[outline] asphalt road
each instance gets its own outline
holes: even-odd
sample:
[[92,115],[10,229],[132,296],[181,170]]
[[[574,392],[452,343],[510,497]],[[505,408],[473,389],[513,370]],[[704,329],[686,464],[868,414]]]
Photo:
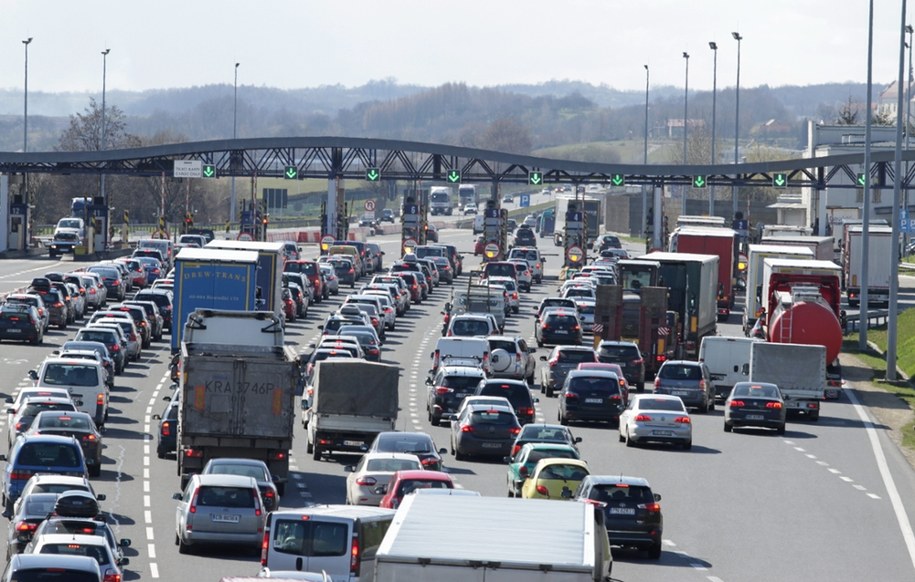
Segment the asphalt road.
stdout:
[[[638,553],[615,552],[614,579],[627,581],[898,580],[913,580],[915,567],[899,521],[911,529],[915,491],[915,475],[880,429],[869,431],[847,393],[837,402],[826,402],[819,423],[791,422],[784,438],[763,432],[723,433],[721,412],[693,415],[694,445],[691,452],[663,447],[629,448],[618,442],[615,428],[598,425],[579,426],[572,429],[582,438],[581,450],[593,473],[645,476],[660,495],[665,521],[665,549],[659,561],[650,561]],[[155,455],[156,424],[150,416],[163,410],[167,392],[167,342],[160,342],[116,380],[109,425],[105,433],[106,448],[102,476],[94,482],[109,499],[102,505],[114,515],[118,536],[133,539],[124,580],[181,580],[216,581],[227,575],[254,575],[260,566],[254,555],[234,548],[218,548],[180,557],[174,544],[174,494],[178,489],[175,458],[160,460]],[[424,414],[425,380],[430,354],[440,333],[440,309],[449,296],[450,287],[442,286],[423,305],[415,306],[388,336],[382,360],[402,367],[400,427],[431,433],[439,447],[447,447],[448,427],[430,427]],[[280,505],[291,508],[308,503],[343,503],[345,466],[356,459],[342,454],[317,463],[305,454],[303,429],[297,422],[292,481]],[[11,394],[28,383],[26,373],[76,331],[73,325],[68,332],[50,331],[45,345],[36,347],[4,342],[0,354],[3,372],[2,393]],[[447,455],[445,465],[462,487],[490,495],[505,495],[505,465],[494,461],[459,462]],[[44,271],[65,269],[57,260],[0,261],[0,294],[20,287]],[[302,351],[317,336],[319,323],[342,299],[338,297],[311,308],[308,319],[290,325],[286,340]],[[548,281],[522,297],[521,314],[509,317],[505,332],[531,337],[533,306],[555,290],[556,281]],[[442,239],[468,251],[472,241],[468,231],[442,230]],[[558,402],[543,397],[537,405],[537,419],[555,422]],[[544,240],[549,275],[558,272],[557,248]],[[388,260],[397,254],[399,239],[378,236]],[[872,438],[880,445],[885,472],[871,447]],[[739,333],[739,324],[721,325],[722,332]],[[465,272],[479,260],[465,253]],[[891,476],[899,504],[882,475]]]

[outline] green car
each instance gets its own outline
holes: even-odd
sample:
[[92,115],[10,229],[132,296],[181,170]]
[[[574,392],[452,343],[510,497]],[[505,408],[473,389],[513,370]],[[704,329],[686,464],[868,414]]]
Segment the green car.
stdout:
[[507,483],[508,497],[520,497],[523,483],[530,475],[539,461],[546,458],[580,459],[580,452],[571,445],[543,443],[526,443],[514,457],[507,457],[508,466],[507,473]]

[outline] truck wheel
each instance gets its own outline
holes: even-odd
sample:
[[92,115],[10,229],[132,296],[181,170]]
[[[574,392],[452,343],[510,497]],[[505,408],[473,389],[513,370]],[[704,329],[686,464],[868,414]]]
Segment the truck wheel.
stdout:
[[317,461],[321,461],[322,456],[322,452],[319,446],[314,446],[312,455],[314,460]]
[[547,386],[545,390],[546,396],[548,398],[552,398],[554,394],[554,391],[552,386],[548,385]]
[[309,441],[307,441],[306,446],[306,450],[307,454],[312,454],[314,449],[313,444]]
[[723,425],[724,432],[728,432],[728,433],[732,432],[733,427],[732,426],[730,423],[726,422]]
[[810,420],[814,422],[817,422],[819,419],[819,411],[817,411],[810,414]]

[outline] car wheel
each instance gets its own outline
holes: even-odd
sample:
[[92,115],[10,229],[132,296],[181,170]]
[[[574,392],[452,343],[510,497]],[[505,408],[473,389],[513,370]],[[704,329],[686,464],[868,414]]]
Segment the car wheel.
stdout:
[[732,424],[727,422],[724,422],[723,427],[724,432],[728,432],[728,433],[732,432],[733,428]]
[[559,423],[563,426],[568,426],[569,423],[567,418],[565,417],[560,413],[558,415],[558,419]]
[[178,536],[178,550],[180,554],[188,554],[192,553],[190,545],[184,543],[182,539]]
[[692,446],[692,441],[690,440],[683,444],[682,446],[684,450],[691,450]]
[[627,429],[627,433],[625,438],[626,446],[629,447],[635,447],[636,443],[635,442],[629,434]]
[[[313,445],[310,441],[306,441],[306,453],[308,454],[312,454],[313,452]],[[304,420],[303,422],[303,426],[305,426]]]
[[514,492],[510,489],[509,489],[507,493],[507,497],[512,498],[516,497],[515,496]]
[[619,431],[618,434],[618,441],[622,443],[627,441],[625,437],[621,431]]
[[660,559],[662,551],[662,547],[660,543],[652,545],[647,552],[649,558],[655,560]]
[[459,450],[455,450],[455,454],[454,455],[456,460],[461,461],[465,460],[466,459],[466,455]]
[[552,398],[554,395],[554,391],[552,387],[553,386],[547,385],[545,393],[547,397],[548,398]]
[[313,446],[312,456],[314,461],[321,461],[322,456],[322,452],[320,447],[318,446]]
[[709,401],[709,411],[715,411],[716,407],[715,397],[711,397]]
[[644,382],[640,382],[636,384],[636,388],[637,392],[641,392],[640,393],[644,391]]
[[517,314],[519,313],[519,306],[513,306],[511,309],[512,313]]
[[159,459],[163,459],[167,456],[166,455],[164,448],[160,447],[157,447],[157,456]]
[[786,430],[786,428],[784,424],[776,429],[776,434],[782,436],[785,434]]

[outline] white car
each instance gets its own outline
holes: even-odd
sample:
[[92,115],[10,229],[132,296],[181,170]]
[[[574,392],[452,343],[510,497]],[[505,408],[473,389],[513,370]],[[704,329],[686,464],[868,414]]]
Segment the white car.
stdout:
[[396,324],[397,308],[393,300],[388,292],[384,290],[368,290],[363,293],[365,295],[378,297],[382,305],[382,311],[385,321],[385,326],[387,330],[395,330]]
[[512,313],[518,313],[520,308],[519,287],[515,280],[509,277],[489,277],[488,282],[491,287],[503,287],[507,291],[508,299],[507,305]]
[[467,203],[463,208],[462,214],[467,215],[475,215],[477,212],[477,206],[472,203]]
[[564,289],[561,296],[567,298],[575,300],[581,298],[591,299],[596,301],[596,293],[593,286],[589,284],[585,285],[571,286]]
[[495,322],[495,318],[490,314],[476,314],[464,313],[453,316],[450,320],[448,330],[446,336],[451,337],[455,336],[464,337],[485,337],[496,334],[499,330]]
[[596,300],[583,297],[574,298],[581,323],[583,331],[591,332],[593,329],[596,305]]
[[455,413],[449,418],[443,418],[443,420],[447,420],[459,418],[462,414],[464,410],[470,406],[478,406],[482,405],[489,406],[505,406],[514,413],[514,409],[506,397],[484,396],[466,396],[463,400]]
[[508,258],[509,261],[516,259],[523,259],[527,261],[531,271],[533,281],[539,284],[542,283],[543,275],[543,266],[544,260],[537,248],[531,247],[515,247],[510,250]]
[[536,361],[532,354],[536,353],[536,348],[530,348],[524,338],[507,336],[491,336],[485,339],[489,342],[490,364],[490,377],[510,378],[526,380],[530,386],[534,386],[534,379],[536,368]]
[[378,506],[384,496],[373,492],[376,488],[388,484],[395,471],[410,470],[423,470],[423,466],[416,455],[404,453],[392,453],[370,452],[363,455],[358,464],[354,466],[347,466],[345,470],[349,472],[346,481],[346,503],[352,505],[365,505]]
[[509,262],[517,265],[516,270],[516,275],[519,287],[529,292],[534,279],[533,272],[528,261],[525,259],[509,259]]
[[619,440],[630,447],[647,442],[659,442],[677,444],[688,450],[692,445],[692,427],[690,417],[682,400],[677,396],[657,394],[637,394],[631,396],[628,405],[620,415],[619,424]]
[[45,534],[33,540],[27,548],[27,553],[42,554],[55,554],[85,556],[96,559],[105,580],[122,580],[121,566],[129,564],[128,558],[117,558],[106,539],[100,536],[81,534],[54,534]]

